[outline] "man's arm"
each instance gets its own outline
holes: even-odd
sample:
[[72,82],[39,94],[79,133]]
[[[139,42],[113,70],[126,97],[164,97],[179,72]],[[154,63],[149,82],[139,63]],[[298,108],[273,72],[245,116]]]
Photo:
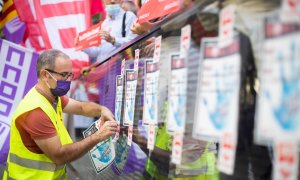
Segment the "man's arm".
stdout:
[[63,112],[67,113],[80,115],[92,117],[100,117],[101,115],[101,119],[104,121],[110,120],[114,121],[114,116],[110,110],[104,106],[99,105],[99,104],[92,102],[82,102],[69,98],[69,100],[68,104],[64,107]]
[[70,162],[78,158],[79,158],[98,143],[108,138],[112,135],[117,131],[117,123],[114,121],[106,121],[101,125],[99,130],[95,133],[82,140],[72,144],[62,145],[58,136],[55,136],[51,138],[46,139],[34,140],[39,147],[45,154],[48,157],[52,160],[55,164],[60,165]]
[[81,50],[90,56],[92,58],[97,58],[99,53],[101,49],[101,46],[94,46]]

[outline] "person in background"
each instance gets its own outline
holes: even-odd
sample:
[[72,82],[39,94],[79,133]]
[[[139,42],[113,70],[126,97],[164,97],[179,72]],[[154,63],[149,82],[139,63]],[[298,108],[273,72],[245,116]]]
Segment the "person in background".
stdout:
[[[99,34],[102,40],[100,46],[96,46],[88,48],[82,51],[87,53],[91,58],[96,58],[96,62],[100,62],[108,58],[108,55],[123,44],[138,36],[129,31],[136,19],[136,15],[130,11],[125,11],[120,7],[121,0],[104,0],[106,7],[105,9],[107,14],[106,18],[103,22]],[[75,41],[79,40],[77,37]]]
[[[14,113],[11,126],[10,143],[10,148],[7,163],[7,168],[2,179],[42,179],[46,180],[55,179],[66,179],[66,164],[82,156],[91,149],[98,143],[112,136],[117,130],[117,124],[112,113],[108,108],[92,102],[80,102],[67,97],[66,94],[69,90],[71,81],[73,76],[72,71],[72,63],[69,57],[59,50],[47,50],[39,56],[36,68],[38,79],[37,83],[25,96],[18,106]],[[97,123],[99,130],[83,140],[73,143],[64,125],[63,118],[63,112],[67,113],[93,117],[99,116],[100,120]]]
[[121,3],[121,8],[125,11],[130,11],[134,13],[136,16],[138,9],[138,8],[136,4],[131,0],[123,0]]

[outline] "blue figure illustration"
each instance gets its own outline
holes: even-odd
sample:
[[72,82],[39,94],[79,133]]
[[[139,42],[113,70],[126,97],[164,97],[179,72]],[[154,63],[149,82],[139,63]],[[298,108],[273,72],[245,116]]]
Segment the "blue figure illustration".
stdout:
[[[224,128],[226,124],[226,121],[228,117],[229,108],[230,104],[230,98],[232,93],[220,90],[220,78],[217,78],[216,85],[216,103],[214,108],[211,112],[208,108],[208,103],[205,97],[203,100],[203,102],[206,107],[207,107],[209,115],[209,117],[216,129],[220,129],[219,130]],[[218,73],[215,74],[218,76]]]
[[[181,95],[184,94],[180,92],[182,91],[181,88],[183,87],[178,86],[178,101],[177,103],[174,102],[172,103],[174,108],[174,113],[173,113],[175,121],[178,127],[182,127],[184,122],[184,119],[182,118],[184,113],[186,104],[185,103],[185,95]],[[178,105],[175,108],[176,103]],[[176,83],[181,83],[179,82],[178,82]]]
[[122,136],[117,142],[115,148],[116,146],[116,151],[119,155],[118,154],[115,158],[115,162],[119,164],[120,163],[121,163],[123,159],[122,156],[123,158],[122,154],[125,153],[125,149],[127,145],[125,141],[125,144]]
[[134,100],[132,99],[131,98],[130,102],[125,103],[127,104],[128,113],[127,114],[130,121],[133,120],[133,105],[134,107],[133,103],[134,105]]
[[106,141],[106,142],[100,145],[101,146],[96,145],[96,150],[94,151],[98,150],[99,156],[98,158],[95,154],[92,154],[92,157],[97,159],[101,162],[106,163],[110,161],[112,157],[110,146],[110,141]]
[[116,111],[115,116],[117,121],[120,122],[121,112],[121,104],[122,103],[118,102],[116,104]]
[[[272,107],[273,115],[274,115],[276,120],[283,129],[288,130],[293,130],[297,128],[299,119],[300,118],[299,113],[299,107],[300,109],[299,102],[299,95],[300,91],[298,81],[299,77],[298,76],[298,68],[296,62],[297,61],[296,56],[296,43],[292,42],[290,47],[291,53],[290,68],[291,74],[290,78],[287,77],[283,66],[284,59],[283,55],[280,51],[277,58],[277,59],[279,63],[280,72],[280,80],[282,84],[281,92],[280,101],[279,105],[276,107]],[[270,101],[271,100],[271,96],[269,92],[265,90],[264,94],[266,98]]]
[[155,101],[156,99],[154,91],[154,86],[152,86],[152,89],[151,98],[147,98],[147,103],[151,105],[149,109],[148,107],[149,116],[150,114],[150,118],[153,122],[154,119],[154,115],[155,111],[154,112],[155,106]]

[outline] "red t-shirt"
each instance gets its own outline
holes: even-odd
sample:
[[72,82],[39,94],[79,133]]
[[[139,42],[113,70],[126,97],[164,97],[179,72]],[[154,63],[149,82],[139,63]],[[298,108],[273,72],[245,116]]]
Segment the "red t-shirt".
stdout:
[[[19,131],[20,134],[23,142],[26,147],[32,152],[36,153],[41,154],[43,153],[39,147],[37,145],[34,140],[43,139],[45,139],[53,137],[57,134],[56,130],[47,114],[40,108],[37,108],[33,110],[26,113],[19,117],[16,121],[16,126]],[[67,104],[69,100],[70,99],[66,96],[62,96],[61,98],[62,106],[63,110]]]

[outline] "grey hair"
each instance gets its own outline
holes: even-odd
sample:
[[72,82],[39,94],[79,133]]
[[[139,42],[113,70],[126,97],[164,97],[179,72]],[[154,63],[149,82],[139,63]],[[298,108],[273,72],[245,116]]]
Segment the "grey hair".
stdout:
[[36,69],[38,79],[40,75],[40,70],[43,69],[49,69],[54,70],[55,68],[55,60],[59,57],[60,57],[64,58],[69,59],[69,56],[62,52],[62,51],[54,49],[50,49],[52,50],[47,50],[40,54],[38,60],[37,59]]

